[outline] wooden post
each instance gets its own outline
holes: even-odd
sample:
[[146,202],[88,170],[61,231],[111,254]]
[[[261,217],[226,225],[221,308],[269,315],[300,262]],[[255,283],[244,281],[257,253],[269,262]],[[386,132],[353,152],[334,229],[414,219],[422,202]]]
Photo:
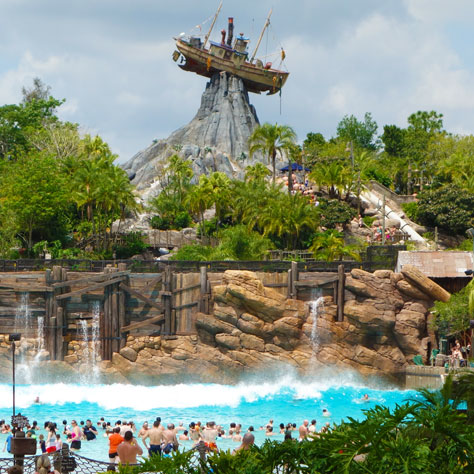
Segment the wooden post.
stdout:
[[62,361],[64,358],[64,310],[62,307],[58,307],[56,318],[56,360]]
[[207,267],[205,266],[201,266],[200,269],[200,304],[199,311],[203,313],[206,313],[206,306],[207,284]]
[[164,271],[163,286],[164,290],[162,293],[162,303],[164,314],[165,321],[163,330],[165,335],[169,335],[171,330],[171,316],[172,304],[171,281],[172,275],[170,266],[166,266]]
[[291,298],[292,288],[292,271],[290,268],[288,271],[287,288],[287,298],[289,299]]
[[120,346],[118,338],[120,334],[119,331],[119,316],[118,285],[116,284],[111,286],[111,302],[112,324],[112,337],[114,338],[111,342],[111,352],[119,352]]
[[297,262],[292,261],[291,264],[292,279],[291,292],[291,298],[293,299],[297,299],[297,288],[296,283],[298,280],[299,275]]
[[338,267],[338,279],[337,302],[337,321],[342,323],[344,316],[344,304],[345,282],[345,278],[344,265],[340,264]]
[[49,327],[48,331],[49,337],[48,345],[50,354],[50,360],[57,360],[56,347],[58,346],[56,345],[58,330],[57,324],[57,320],[56,316],[52,316],[50,319]]

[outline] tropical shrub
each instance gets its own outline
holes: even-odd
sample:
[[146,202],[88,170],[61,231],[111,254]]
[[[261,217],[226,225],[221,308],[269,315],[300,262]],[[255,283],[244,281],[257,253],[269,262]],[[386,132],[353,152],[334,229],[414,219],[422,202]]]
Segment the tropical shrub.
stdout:
[[334,229],[337,224],[345,225],[355,217],[356,211],[350,205],[345,202],[334,200],[327,200],[321,199],[318,207],[320,214],[320,225],[328,229]]
[[142,232],[129,232],[123,236],[123,244],[114,246],[114,248],[117,258],[122,259],[126,259],[138,254],[142,253],[147,247],[144,241]]
[[402,204],[402,208],[407,217],[413,221],[416,222],[418,221],[418,203],[416,202],[413,202],[409,203],[404,203]]
[[441,188],[428,190],[419,194],[418,209],[418,223],[432,227],[438,226],[440,228],[451,234],[464,234],[467,229],[474,226],[474,194],[460,188],[452,183]]

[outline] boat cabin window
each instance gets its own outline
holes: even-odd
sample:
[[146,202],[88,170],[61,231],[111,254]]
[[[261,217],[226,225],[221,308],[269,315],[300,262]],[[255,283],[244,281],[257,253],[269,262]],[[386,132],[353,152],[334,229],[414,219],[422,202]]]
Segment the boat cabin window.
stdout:
[[234,47],[234,49],[238,52],[243,53],[246,51],[248,43],[248,39],[247,39],[243,37],[238,37],[235,42]]
[[200,38],[198,37],[192,37],[191,36],[190,41],[191,46],[198,48],[201,48],[202,44],[202,42]]
[[224,58],[225,53],[227,52],[226,49],[220,47],[215,44],[211,44],[211,46],[210,51],[211,55],[221,58]]

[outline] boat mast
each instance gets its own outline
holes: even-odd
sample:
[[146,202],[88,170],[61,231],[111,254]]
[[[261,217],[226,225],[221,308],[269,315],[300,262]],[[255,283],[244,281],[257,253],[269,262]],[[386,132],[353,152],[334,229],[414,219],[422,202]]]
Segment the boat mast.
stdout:
[[223,3],[222,0],[215,15],[209,30],[205,38],[202,48],[205,49],[205,47],[209,38],[216,21],[222,6]]
[[268,26],[270,23],[270,19],[272,12],[272,8],[269,13],[264,26],[261,33],[259,38],[255,49],[252,55],[250,62],[252,63],[255,58],[257,51],[259,47],[265,31]]

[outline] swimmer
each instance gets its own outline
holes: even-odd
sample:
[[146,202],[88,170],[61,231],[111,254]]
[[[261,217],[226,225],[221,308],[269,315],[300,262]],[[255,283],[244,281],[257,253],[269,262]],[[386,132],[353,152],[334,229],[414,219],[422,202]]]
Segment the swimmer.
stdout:
[[364,395],[361,400],[365,402],[371,401],[370,400],[370,399],[367,393],[365,394]]
[[34,404],[41,404],[40,399],[40,398],[38,395],[34,400]]
[[331,414],[325,407],[322,411],[322,415],[325,417],[330,417],[331,415]]
[[265,431],[265,436],[273,436],[277,434],[273,432],[273,426],[268,426],[266,432]]
[[179,436],[179,440],[182,441],[189,441],[190,439],[188,435],[188,430],[184,430],[182,434]]

